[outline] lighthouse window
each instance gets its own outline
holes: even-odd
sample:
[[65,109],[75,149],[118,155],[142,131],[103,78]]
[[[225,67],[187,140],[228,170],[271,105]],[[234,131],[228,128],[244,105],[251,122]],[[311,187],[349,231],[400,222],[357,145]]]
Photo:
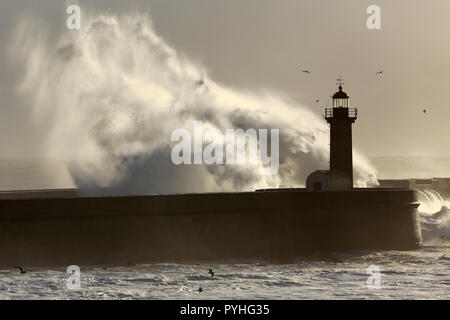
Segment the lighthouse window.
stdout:
[[334,102],[334,107],[348,107],[348,99],[335,99]]

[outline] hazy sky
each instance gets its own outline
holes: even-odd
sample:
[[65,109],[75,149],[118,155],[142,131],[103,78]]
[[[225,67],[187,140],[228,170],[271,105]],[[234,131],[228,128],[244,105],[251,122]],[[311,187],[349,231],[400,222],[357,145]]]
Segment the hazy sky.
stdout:
[[[20,14],[28,12],[49,22],[56,33],[65,31],[66,4],[79,3],[83,12],[110,10],[115,13],[134,11],[149,11],[157,32],[180,53],[205,66],[213,79],[228,86],[256,91],[265,89],[272,90],[307,106],[320,116],[334,90],[338,72],[344,77],[346,91],[351,97],[351,105],[359,108],[359,118],[354,126],[354,142],[356,147],[368,156],[403,155],[450,155],[450,111],[447,105],[450,85],[450,44],[448,40],[450,33],[450,0],[425,1],[421,0],[234,0],[135,0],[130,1],[110,0],[70,1],[46,0],[1,0],[0,5],[0,145],[3,157],[32,155],[39,146],[39,135],[35,134],[28,112],[14,95],[13,89],[20,76],[5,58],[12,30]],[[368,30],[366,26],[366,8],[372,4],[380,5],[382,30]],[[309,77],[300,72],[304,69],[312,70]],[[378,70],[384,70],[382,76],[375,75]],[[421,111],[425,108],[429,111],[425,114]]]

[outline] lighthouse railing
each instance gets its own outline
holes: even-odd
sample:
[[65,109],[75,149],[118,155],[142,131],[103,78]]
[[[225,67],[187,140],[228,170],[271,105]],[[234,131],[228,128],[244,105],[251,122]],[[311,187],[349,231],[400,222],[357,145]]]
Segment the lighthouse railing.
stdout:
[[[334,110],[337,109],[341,110],[344,109],[344,107],[340,107],[342,108],[326,108],[324,118],[327,119],[332,119],[334,116]],[[357,118],[358,112],[357,108],[345,108],[346,109],[348,110],[348,118]],[[342,112],[339,111],[340,116],[344,115],[342,113]]]
[[349,117],[352,118],[357,118],[358,111],[357,108],[349,108]]

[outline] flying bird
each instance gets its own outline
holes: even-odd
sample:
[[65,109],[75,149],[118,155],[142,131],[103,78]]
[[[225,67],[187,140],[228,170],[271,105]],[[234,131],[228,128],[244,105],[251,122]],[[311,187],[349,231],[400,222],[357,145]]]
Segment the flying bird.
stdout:
[[316,99],[316,103],[317,103],[321,100],[318,99]]
[[200,286],[198,290],[199,293],[203,292],[203,290]]
[[306,74],[311,74],[311,72],[307,70],[303,70],[302,72]]
[[138,266],[138,263],[134,260],[130,260],[126,262],[126,265],[129,267],[134,267]]
[[196,80],[195,85],[198,89],[199,88],[205,84],[204,80],[202,79],[201,79],[197,81]]
[[209,269],[208,275],[209,274],[210,274],[210,278],[213,278],[214,274],[214,273],[212,269]]
[[377,74],[382,74],[383,73],[382,69],[381,71],[379,71],[375,74],[379,75]]
[[423,109],[423,113],[426,114],[427,112],[427,110],[425,109]]
[[30,270],[26,270],[19,266],[14,266],[14,268],[19,269],[21,274],[25,274],[27,271],[31,271]]
[[322,260],[331,262],[342,263],[343,261],[336,257],[333,253],[329,252],[319,252],[318,255],[318,257]]

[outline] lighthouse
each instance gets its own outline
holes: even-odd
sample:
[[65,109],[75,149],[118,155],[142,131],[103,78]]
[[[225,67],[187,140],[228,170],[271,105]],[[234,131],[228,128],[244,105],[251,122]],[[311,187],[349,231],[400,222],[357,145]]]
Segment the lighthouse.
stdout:
[[336,173],[345,174],[350,180],[351,187],[353,187],[353,168],[352,145],[352,125],[357,118],[357,108],[349,108],[349,97],[342,89],[342,85],[339,85],[339,91],[334,94],[332,98],[333,108],[325,108],[325,118],[330,126],[330,173]]
[[344,190],[353,188],[353,167],[352,144],[352,124],[357,120],[357,108],[349,108],[349,96],[343,91],[342,84],[342,80],[340,80],[338,90],[332,97],[332,108],[326,108],[324,117],[330,126],[330,166],[329,170],[319,170],[310,174],[307,179],[307,189],[312,191],[331,190]]

